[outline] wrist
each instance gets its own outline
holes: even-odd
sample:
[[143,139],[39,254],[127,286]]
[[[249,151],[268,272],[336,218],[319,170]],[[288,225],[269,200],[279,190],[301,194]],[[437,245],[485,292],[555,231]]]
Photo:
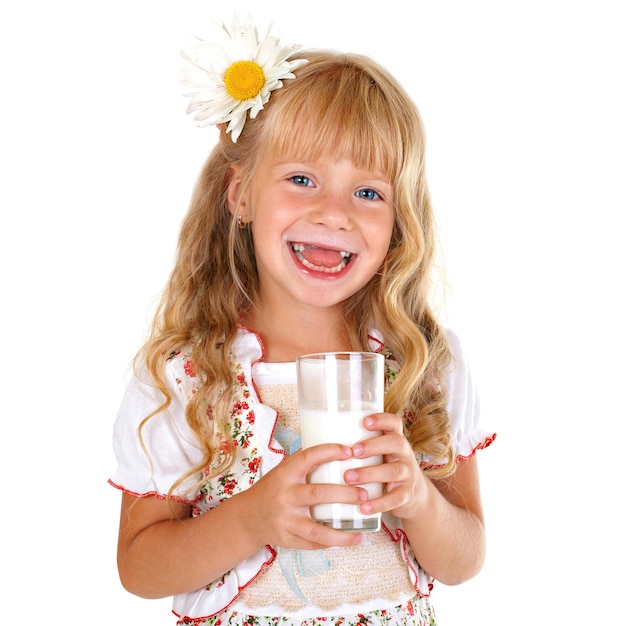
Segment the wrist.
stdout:
[[421,477],[415,482],[417,483],[412,492],[406,504],[394,513],[404,522],[421,519],[430,514],[434,505],[438,492],[432,482],[420,471]]

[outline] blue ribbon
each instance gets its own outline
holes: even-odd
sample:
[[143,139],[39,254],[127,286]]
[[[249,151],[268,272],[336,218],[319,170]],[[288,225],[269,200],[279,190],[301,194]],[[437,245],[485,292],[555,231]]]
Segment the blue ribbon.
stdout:
[[[282,573],[290,588],[303,602],[307,601],[296,580],[296,570],[302,578],[320,575],[330,567],[330,562],[325,558],[322,550],[310,550],[286,549],[279,546],[277,550],[278,562]],[[274,435],[288,455],[292,454],[301,447],[301,437],[299,432],[292,428],[288,428],[278,425]]]
[[279,564],[283,575],[289,587],[303,602],[307,602],[306,598],[299,586],[296,577],[296,571],[303,577],[308,577],[317,576],[329,569],[330,563],[324,556],[323,550],[310,550],[286,549],[279,546],[277,550]]

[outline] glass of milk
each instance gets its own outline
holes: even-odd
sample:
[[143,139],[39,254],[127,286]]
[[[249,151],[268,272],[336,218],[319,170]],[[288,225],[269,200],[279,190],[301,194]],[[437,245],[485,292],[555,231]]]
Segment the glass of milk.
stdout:
[[[351,446],[359,441],[379,435],[379,432],[365,430],[362,423],[364,416],[384,411],[384,357],[380,354],[366,352],[313,353],[299,357],[296,361],[302,446],[303,449],[323,443],[336,443]],[[311,510],[312,518],[321,524],[345,531],[378,531],[381,526],[381,514],[362,515],[357,505],[341,503],[326,503],[313,506]],[[329,462],[314,469],[309,476],[309,483],[324,483],[345,484],[343,477],[345,472],[352,468],[381,464],[382,456],[360,459],[351,458],[347,460]],[[368,491],[370,498],[381,497],[383,488],[381,483],[361,485]]]

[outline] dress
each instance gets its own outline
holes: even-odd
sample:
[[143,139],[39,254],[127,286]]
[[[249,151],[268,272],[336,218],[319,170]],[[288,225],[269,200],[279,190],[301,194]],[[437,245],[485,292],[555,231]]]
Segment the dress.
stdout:
[[[267,546],[204,589],[174,597],[173,610],[182,625],[205,626],[259,624],[347,626],[352,623],[385,624],[435,624],[429,598],[433,580],[415,560],[399,520],[385,512],[382,531],[366,534],[363,546],[317,551],[284,550],[277,546]],[[192,504],[193,515],[199,515],[253,484],[297,447],[297,417],[294,364],[264,364],[263,347],[257,334],[241,328],[233,350],[238,386],[232,405],[231,435],[237,443],[235,464],[226,472],[215,477],[196,493],[185,493],[185,484],[174,493],[178,498]],[[109,482],[116,487],[135,495],[165,497],[172,483],[201,457],[184,418],[184,406],[198,384],[190,357],[181,352],[171,356],[166,369],[173,400],[168,410],[151,419],[144,431],[144,442],[150,454],[151,466],[135,435],[139,421],[161,402],[156,391],[138,376],[132,379],[117,417],[114,433],[114,447],[120,466]],[[449,407],[456,456],[467,457],[490,444],[494,436],[477,428],[478,402],[457,338],[451,333],[447,334],[454,360],[447,379],[451,400]],[[381,339],[372,332],[371,350],[385,352]],[[395,362],[391,358],[387,363],[391,378]],[[424,463],[437,462],[433,459],[419,459]],[[345,597],[357,600],[346,604]]]

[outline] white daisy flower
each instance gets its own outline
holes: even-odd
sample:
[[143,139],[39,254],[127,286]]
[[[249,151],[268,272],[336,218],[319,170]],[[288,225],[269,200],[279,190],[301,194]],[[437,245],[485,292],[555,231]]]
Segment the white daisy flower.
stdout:
[[296,45],[280,46],[278,38],[272,34],[271,25],[265,38],[259,40],[256,26],[248,18],[245,22],[235,16],[232,28],[223,23],[219,32],[223,41],[222,46],[201,40],[181,54],[192,66],[183,70],[183,84],[194,89],[185,96],[192,98],[186,113],[195,113],[194,119],[202,126],[229,123],[225,132],[231,132],[232,141],[236,142],[242,131],[249,111],[250,118],[254,119],[268,101],[272,91],[281,87],[285,79],[296,78],[292,71],[307,63],[307,59],[286,60],[301,47]]

